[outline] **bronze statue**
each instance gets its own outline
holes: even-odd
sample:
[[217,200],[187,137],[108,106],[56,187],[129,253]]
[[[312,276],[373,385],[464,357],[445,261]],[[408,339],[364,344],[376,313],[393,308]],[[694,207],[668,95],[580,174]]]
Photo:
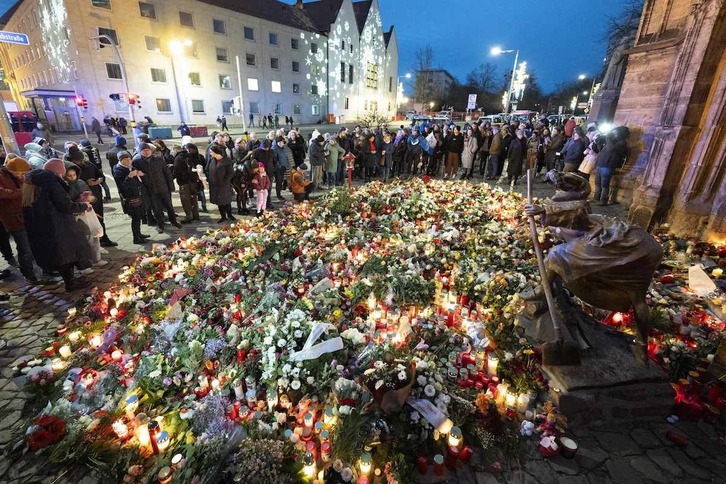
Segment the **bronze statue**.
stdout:
[[[662,249],[659,243],[646,231],[613,218],[590,213],[586,198],[590,192],[589,183],[576,174],[551,171],[546,176],[553,182],[558,193],[541,206],[529,203],[524,207],[528,216],[542,215],[542,224],[552,227],[555,234],[565,240],[563,244],[554,246],[549,250],[544,263],[546,274],[543,280],[551,281],[557,296],[558,307],[565,312],[569,309],[561,307],[565,299],[563,285],[581,300],[596,307],[613,311],[626,312],[634,307],[639,339],[639,356],[646,362],[650,311],[644,300],[654,273],[662,258]],[[540,298],[543,291],[540,285],[530,294],[521,294],[526,301]]]

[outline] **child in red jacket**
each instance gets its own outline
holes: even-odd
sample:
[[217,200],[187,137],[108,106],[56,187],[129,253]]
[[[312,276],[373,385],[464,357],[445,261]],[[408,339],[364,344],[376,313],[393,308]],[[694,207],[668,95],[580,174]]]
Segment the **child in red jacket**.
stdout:
[[261,216],[264,212],[271,185],[271,182],[266,172],[264,163],[260,162],[252,181],[252,185],[255,191],[257,199],[257,217]]

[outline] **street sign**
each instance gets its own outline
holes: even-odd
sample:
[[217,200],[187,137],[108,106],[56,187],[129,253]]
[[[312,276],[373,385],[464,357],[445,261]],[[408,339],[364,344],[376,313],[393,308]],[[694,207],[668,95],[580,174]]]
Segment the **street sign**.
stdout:
[[472,110],[476,108],[476,106],[477,94],[469,94],[468,97],[467,110]]
[[577,109],[584,109],[588,107],[588,103],[586,102],[581,102],[577,104]]
[[24,45],[29,45],[28,37],[26,34],[14,32],[4,31],[0,31],[0,42],[10,43]]

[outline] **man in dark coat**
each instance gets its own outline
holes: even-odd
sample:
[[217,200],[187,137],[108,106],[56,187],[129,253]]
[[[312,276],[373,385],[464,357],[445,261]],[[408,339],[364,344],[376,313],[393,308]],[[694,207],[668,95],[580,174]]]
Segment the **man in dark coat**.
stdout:
[[91,130],[97,137],[97,143],[100,144],[104,144],[104,143],[101,137],[101,126],[100,122],[97,118],[93,117],[91,123]]
[[118,162],[118,153],[122,151],[127,151],[127,142],[125,138],[118,134],[115,138],[115,144],[112,148],[108,150],[106,154],[106,158],[112,171],[114,167]]
[[178,221],[171,202],[171,194],[175,189],[171,172],[163,158],[153,155],[154,146],[143,142],[139,147],[140,153],[135,156],[132,162],[134,168],[143,172],[142,182],[148,195],[151,206],[157,225],[157,233],[164,233],[164,211],[167,212],[170,223],[176,227],[181,229],[181,225]]
[[524,129],[520,129],[516,131],[516,136],[510,143],[508,151],[508,163],[507,172],[509,181],[511,185],[517,185],[517,179],[522,175],[523,169],[523,164],[526,158],[527,149]]
[[65,283],[65,291],[72,291],[87,286],[89,283],[74,278],[74,266],[81,270],[91,267],[90,255],[91,249],[86,237],[83,223],[76,220],[74,214],[92,210],[91,204],[86,202],[72,202],[68,195],[68,185],[63,179],[66,170],[62,160],[56,158],[48,161],[42,170],[34,170],[26,174],[25,182],[32,193],[33,204],[24,208],[24,218],[32,251],[38,265],[47,272],[59,271]]
[[[103,171],[102,164],[101,156],[98,148],[92,146],[89,140],[84,138],[85,139],[80,140],[80,146],[81,150],[85,153],[89,161],[95,165],[101,172]],[[104,177],[101,186],[104,192],[104,201],[110,201],[111,199],[109,187]]]
[[0,227],[14,239],[18,254],[19,269],[28,282],[37,282],[33,265],[33,257],[24,223],[22,201],[22,181],[25,173],[30,170],[30,165],[22,158],[16,157],[6,161],[4,166],[0,167]]
[[128,151],[121,151],[118,156],[118,163],[114,165],[113,173],[122,203],[122,208],[124,212],[131,217],[132,221],[131,225],[133,237],[134,244],[144,244],[149,236],[141,233],[141,221],[143,210],[143,202],[141,201],[143,172],[133,169],[131,155]]
[[584,158],[584,153],[588,144],[583,132],[580,128],[575,128],[571,137],[567,142],[561,152],[564,158],[564,172],[573,172],[578,169]]
[[233,195],[233,191],[231,183],[234,175],[234,168],[231,159],[227,156],[227,152],[225,148],[214,143],[210,148],[210,159],[207,166],[210,195],[209,201],[218,206],[221,217],[216,223],[221,223],[227,220],[234,221],[237,219],[231,214],[231,206]]

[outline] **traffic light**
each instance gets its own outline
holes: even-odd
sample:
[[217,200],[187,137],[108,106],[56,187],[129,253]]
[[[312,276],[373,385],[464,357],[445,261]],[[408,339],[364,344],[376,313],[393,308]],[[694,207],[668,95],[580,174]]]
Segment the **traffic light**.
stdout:
[[139,110],[141,107],[141,103],[140,96],[137,94],[132,93],[128,93],[128,103],[131,105],[135,105]]
[[114,93],[109,95],[109,98],[115,101],[116,101],[120,100],[121,96],[121,95],[117,93]]
[[79,108],[83,108],[84,110],[88,108],[88,102],[83,96],[79,95],[75,98],[76,103]]

